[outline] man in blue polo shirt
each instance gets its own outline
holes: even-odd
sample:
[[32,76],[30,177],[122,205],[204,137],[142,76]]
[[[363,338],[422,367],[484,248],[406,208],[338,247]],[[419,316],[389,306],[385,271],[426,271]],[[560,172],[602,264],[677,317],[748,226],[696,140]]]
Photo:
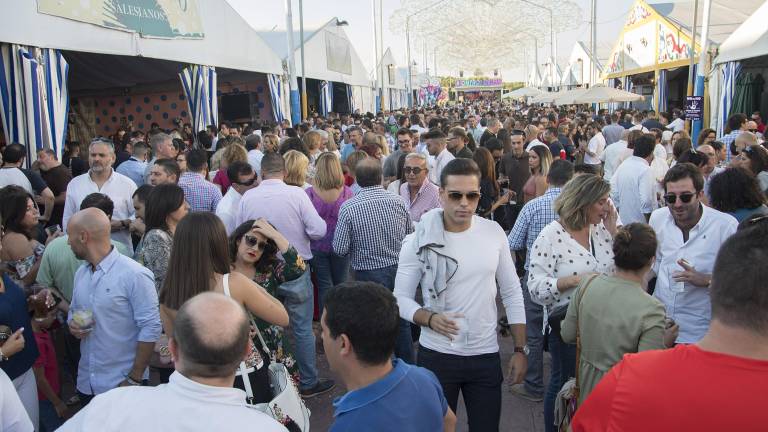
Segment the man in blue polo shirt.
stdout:
[[370,282],[348,282],[329,289],[324,298],[324,309],[321,321],[323,346],[331,369],[339,375],[349,392],[334,401],[334,423],[331,427],[330,432],[357,431],[363,430],[371,432],[382,431],[415,432],[446,431],[455,429],[456,417],[448,406],[440,384],[435,375],[426,369],[408,364],[399,359],[392,359],[399,330],[399,314],[396,300],[391,291],[378,284]]

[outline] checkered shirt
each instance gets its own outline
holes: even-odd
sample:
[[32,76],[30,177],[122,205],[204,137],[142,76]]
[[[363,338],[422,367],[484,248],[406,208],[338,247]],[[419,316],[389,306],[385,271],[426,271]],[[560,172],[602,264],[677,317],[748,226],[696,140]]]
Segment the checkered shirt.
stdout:
[[556,187],[550,187],[543,195],[532,200],[525,204],[520,212],[513,228],[510,232],[508,239],[510,249],[516,251],[526,249],[526,256],[525,269],[528,270],[530,258],[530,251],[534,242],[543,228],[553,221],[559,218],[553,208],[553,202],[560,194],[562,188]]

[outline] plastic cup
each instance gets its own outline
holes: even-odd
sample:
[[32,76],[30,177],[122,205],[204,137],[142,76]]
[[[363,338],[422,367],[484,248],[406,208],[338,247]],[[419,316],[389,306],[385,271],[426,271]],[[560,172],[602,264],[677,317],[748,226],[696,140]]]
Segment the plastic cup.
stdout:
[[73,323],[83,331],[92,331],[94,324],[93,313],[91,309],[85,308],[77,308],[73,310],[72,319]]

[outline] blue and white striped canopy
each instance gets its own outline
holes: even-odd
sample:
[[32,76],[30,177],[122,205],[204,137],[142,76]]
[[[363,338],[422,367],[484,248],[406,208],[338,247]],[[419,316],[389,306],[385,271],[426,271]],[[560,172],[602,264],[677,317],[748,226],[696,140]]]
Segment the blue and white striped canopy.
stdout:
[[60,159],[66,137],[69,100],[67,81],[69,66],[59,50],[38,48],[5,43],[0,45],[0,115],[7,142],[19,142],[27,147],[26,165],[30,165],[36,160],[38,151],[47,148],[54,150]]
[[218,125],[217,80],[217,74],[214,67],[198,65],[189,65],[182,70],[179,75],[181,80],[183,89],[187,100],[190,114],[192,127],[196,138],[196,133],[200,131],[205,130],[208,125]]
[[283,84],[279,75],[273,74],[267,74],[268,81],[270,92],[270,97],[273,116],[276,122],[281,123],[286,117],[283,108]]
[[322,116],[326,116],[332,111],[333,101],[333,83],[329,81],[321,81],[319,87],[319,100],[319,114]]
[[742,66],[738,61],[732,61],[724,64],[722,68],[722,84],[719,97],[720,103],[720,117],[717,122],[717,136],[721,137],[725,134],[725,130],[733,101],[735,90],[736,80],[741,70]]

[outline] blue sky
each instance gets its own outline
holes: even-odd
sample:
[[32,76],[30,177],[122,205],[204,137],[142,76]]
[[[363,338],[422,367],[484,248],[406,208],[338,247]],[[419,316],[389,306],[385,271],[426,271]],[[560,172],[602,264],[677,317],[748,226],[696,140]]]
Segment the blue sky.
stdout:
[[[304,0],[304,16],[305,28],[317,28],[335,16],[348,21],[349,25],[345,29],[361,59],[370,70],[374,66],[374,52],[372,0]],[[630,0],[597,0],[598,44],[598,52],[606,56],[618,36],[626,19],[626,15],[634,1]],[[246,20],[253,28],[260,29],[285,29],[285,0],[227,0]],[[575,41],[589,41],[589,0],[574,0],[582,9],[583,21],[579,27],[574,30],[557,34],[558,57],[561,63],[565,63]],[[406,51],[404,31],[396,33],[390,31],[388,18],[401,4],[400,0],[383,0],[384,22],[384,47],[391,47],[393,54],[400,65],[405,65]],[[522,80],[524,75],[523,68],[501,71],[505,81]],[[298,0],[292,0],[295,30],[298,31]],[[544,59],[549,53],[549,44],[539,48],[539,58]],[[412,45],[412,57],[419,61],[422,57],[416,48]],[[438,57],[438,74],[446,74],[450,71],[441,70]],[[430,57],[429,62],[431,68],[433,61]]]

